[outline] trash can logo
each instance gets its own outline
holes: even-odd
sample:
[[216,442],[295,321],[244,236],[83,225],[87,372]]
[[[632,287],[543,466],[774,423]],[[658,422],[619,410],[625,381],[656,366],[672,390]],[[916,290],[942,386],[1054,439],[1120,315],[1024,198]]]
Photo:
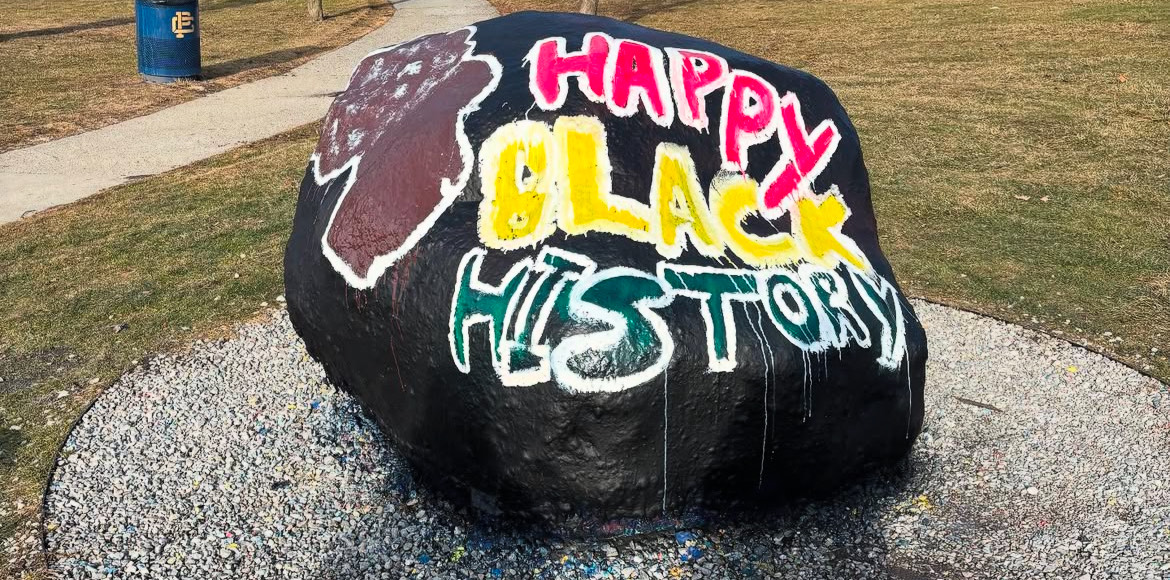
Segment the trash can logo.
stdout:
[[193,33],[195,30],[193,17],[191,12],[185,11],[177,11],[171,20],[171,28],[176,38],[182,39],[187,34]]

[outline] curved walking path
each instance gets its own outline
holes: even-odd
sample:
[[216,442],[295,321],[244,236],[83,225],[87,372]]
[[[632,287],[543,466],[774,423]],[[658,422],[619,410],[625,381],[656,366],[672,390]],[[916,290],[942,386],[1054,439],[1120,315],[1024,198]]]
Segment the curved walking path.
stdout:
[[821,500],[737,522],[665,521],[622,524],[648,533],[630,537],[619,525],[607,538],[568,533],[506,528],[462,515],[411,482],[411,475],[376,425],[347,394],[335,390],[305,349],[282,310],[263,322],[244,325],[232,340],[197,343],[190,353],[161,356],[127,374],[101,396],[68,437],[44,503],[49,564],[61,578],[549,578],[614,578],[1071,579],[1163,579],[1170,571],[1170,400],[1166,386],[1114,361],[1058,339],[970,313],[914,301],[929,339],[924,428],[906,464]]
[[245,84],[146,115],[74,136],[0,154],[0,224],[18,220],[25,214],[72,202],[133,178],[156,174],[201,160],[247,143],[257,141],[323,117],[333,99],[333,94],[345,89],[351,71],[363,56],[380,47],[396,44],[424,34],[452,30],[499,14],[486,0],[404,0],[393,2],[396,12],[386,24],[353,43],[326,54],[284,74]]

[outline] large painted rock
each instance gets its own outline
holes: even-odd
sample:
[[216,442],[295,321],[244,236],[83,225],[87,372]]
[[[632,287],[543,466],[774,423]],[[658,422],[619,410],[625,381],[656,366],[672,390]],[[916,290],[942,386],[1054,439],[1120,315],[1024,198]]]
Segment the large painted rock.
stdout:
[[522,12],[374,52],[361,62],[328,114],[301,189],[285,261],[288,305],[292,322],[333,381],[369,407],[423,478],[461,502],[522,514],[584,513],[599,517],[649,516],[695,508],[732,508],[772,504],[796,495],[823,492],[906,455],[922,424],[925,336],[879,248],[867,174],[855,129],[832,91],[813,76],[702,40],[596,17]]

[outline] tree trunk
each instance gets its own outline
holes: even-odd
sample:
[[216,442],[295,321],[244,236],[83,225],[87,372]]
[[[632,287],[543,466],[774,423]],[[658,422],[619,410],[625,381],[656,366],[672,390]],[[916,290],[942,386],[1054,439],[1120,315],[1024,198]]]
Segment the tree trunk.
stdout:
[[307,0],[307,10],[309,19],[313,21],[322,21],[324,16],[322,1],[324,0]]
[[581,0],[579,12],[586,14],[596,15],[598,11],[598,0]]

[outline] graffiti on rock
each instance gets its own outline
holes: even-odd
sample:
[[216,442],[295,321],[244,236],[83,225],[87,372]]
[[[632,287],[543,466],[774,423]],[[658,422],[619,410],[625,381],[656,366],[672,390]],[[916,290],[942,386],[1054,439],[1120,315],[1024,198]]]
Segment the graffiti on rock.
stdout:
[[[414,247],[463,190],[473,169],[474,152],[464,128],[465,120],[495,88],[502,73],[498,61],[490,55],[474,55],[474,26],[444,34],[430,35],[367,55],[354,72],[348,89],[339,96],[323,122],[324,135],[309,163],[318,187],[348,173],[342,195],[331,214],[321,244],[323,253],[351,287],[371,289],[386,270]],[[427,163],[430,173],[401,172],[399,164],[361,163],[365,157],[393,159],[402,164]],[[394,181],[420,203],[396,203],[398,196],[386,196],[381,184]],[[411,139],[402,139],[402,132],[409,132]]]
[[[845,276],[809,262],[797,268],[744,269],[706,267],[660,262],[654,274],[627,267],[598,268],[589,257],[547,246],[535,257],[517,261],[497,285],[481,279],[480,269],[486,252],[481,248],[468,252],[460,263],[450,317],[451,355],[462,372],[470,372],[469,330],[477,324],[488,325],[493,367],[505,386],[531,386],[552,380],[569,391],[619,391],[637,386],[663,374],[675,349],[669,326],[658,312],[680,298],[692,298],[705,324],[709,372],[735,371],[737,330],[732,308],[734,302],[759,305],[782,335],[805,351],[816,352],[853,345],[871,347],[870,319],[881,329],[877,339],[880,366],[894,370],[901,364],[905,349],[904,312],[893,287],[887,281],[873,278],[855,267],[847,267]],[[556,338],[545,333],[551,316],[599,328]],[[850,288],[861,298],[861,305],[850,300]]]
[[[723,171],[702,188],[691,153],[681,144],[662,142],[655,149],[648,205],[613,192],[606,131],[601,119],[589,116],[560,116],[552,124],[526,119],[500,125],[483,143],[477,159],[482,191],[477,232],[484,247],[505,251],[538,246],[558,230],[573,237],[606,232],[651,245],[665,259],[677,258],[688,248],[716,260],[731,255],[752,269],[690,266],[663,261],[652,274],[621,266],[599,270],[589,257],[545,246],[537,257],[518,261],[497,285],[481,279],[479,271],[486,252],[481,247],[467,252],[460,264],[451,307],[450,338],[452,356],[460,371],[470,372],[468,330],[476,324],[489,325],[493,368],[505,386],[529,386],[551,381],[569,391],[617,391],[635,387],[663,374],[675,349],[668,324],[658,312],[680,297],[693,298],[705,323],[709,372],[728,372],[737,368],[734,303],[760,305],[785,338],[806,352],[871,344],[871,330],[849,298],[849,285],[880,330],[880,366],[897,370],[904,356],[904,313],[892,285],[872,272],[863,252],[840,229],[851,213],[835,187],[816,195],[811,182],[826,166],[841,139],[831,119],[808,131],[795,94],[781,95],[755,74],[729,68],[725,60],[708,52],[668,48],[663,51],[638,42],[593,33],[585,35],[581,52],[566,52],[564,38],[541,39],[528,53],[529,87],[537,106],[554,111],[565,104],[571,76],[588,100],[606,104],[612,115],[631,116],[640,110],[658,124],[669,127],[675,116],[685,125],[705,133],[709,127],[704,98],[724,87],[720,144]],[[745,174],[748,147],[776,138],[785,153],[759,184]],[[772,218],[789,213],[793,231],[761,236],[747,232],[742,223],[751,214]],[[601,328],[561,337],[545,336],[549,316]]]
[[713,180],[706,193],[700,186],[692,157],[685,147],[671,143],[659,143],[654,155],[649,206],[612,192],[610,163],[604,127],[598,119],[585,116],[559,117],[553,125],[535,121],[518,121],[501,126],[485,142],[478,155],[483,197],[480,208],[479,233],[484,246],[504,250],[536,245],[559,229],[573,236],[602,231],[653,245],[661,256],[677,258],[687,246],[686,240],[703,255],[718,258],[730,252],[746,263],[760,268],[809,261],[831,268],[843,261],[867,271],[871,268],[857,245],[840,231],[850,212],[836,189],[821,195],[801,194],[792,202],[793,232],[762,237],[746,232],[742,224],[748,214],[760,212],[755,193],[761,188],[743,173],[727,173]]
[[522,12],[375,51],[361,62],[328,113],[301,189],[284,267],[290,318],[333,383],[352,392],[372,410],[419,473],[460,503],[519,513],[647,516],[681,510],[763,505],[831,488],[905,455],[922,423],[926,337],[881,250],[859,135],[833,91],[815,76],[696,38],[585,15]]
[[[673,123],[676,106],[681,123],[702,131],[709,129],[704,98],[719,88],[724,89],[721,112],[723,122],[719,134],[723,169],[742,172],[748,165],[748,148],[777,137],[784,152],[758,190],[761,211],[769,218],[782,214],[794,193],[811,190],[812,180],[825,169],[841,138],[833,121],[824,119],[811,132],[807,130],[798,99],[791,91],[781,96],[773,86],[753,72],[731,69],[722,57],[703,51],[668,48],[663,51],[632,40],[616,40],[600,32],[585,35],[583,50],[571,54],[565,51],[565,38],[547,38],[536,43],[529,54],[530,89],[537,105],[546,110],[558,110],[565,101],[569,77],[577,77],[580,91],[592,101],[605,103],[611,114],[630,117],[640,108],[658,124],[668,128]],[[669,62],[670,77],[668,82],[663,53]]]
[[[564,106],[574,77],[578,91],[619,118],[642,114],[665,128],[677,122],[706,135],[712,129],[706,99],[722,88],[718,134],[721,171],[703,185],[690,150],[680,143],[662,142],[654,149],[648,204],[614,191],[608,138],[603,120],[591,115],[561,115],[551,122],[523,119],[499,125],[474,152],[463,127],[465,119],[498,84],[501,66],[491,55],[475,55],[474,28],[430,36],[369,55],[355,72],[350,87],[324,121],[327,134],[311,162],[318,185],[350,172],[321,242],[324,254],[352,287],[364,289],[417,244],[466,187],[472,170],[478,169],[481,195],[477,227],[481,247],[468,251],[459,264],[451,305],[449,337],[453,363],[465,374],[471,370],[469,330],[479,323],[489,326],[491,364],[504,386],[529,386],[551,381],[568,391],[621,391],[650,381],[665,372],[675,348],[670,328],[660,312],[681,298],[691,298],[705,323],[709,373],[736,369],[735,303],[759,307],[787,340],[807,353],[851,346],[870,349],[877,328],[880,366],[896,370],[904,357],[904,313],[893,286],[874,273],[863,251],[841,230],[851,211],[836,186],[814,193],[813,182],[830,161],[841,139],[833,120],[822,120],[809,132],[796,94],[780,92],[757,74],[730,67],[724,58],[706,51],[656,47],[599,33],[585,34],[580,51],[568,51],[564,37],[535,41],[525,60],[534,104],[553,112]],[[375,126],[408,126],[422,135],[422,145],[441,152],[440,183],[403,183],[425,203],[393,205],[363,183],[383,183],[360,163],[369,152],[409,156],[420,144],[366,132],[371,123],[363,115],[379,119]],[[609,233],[651,246],[663,259],[653,273],[620,266],[601,269],[588,256],[542,244],[559,231],[569,236]],[[506,251],[540,247],[539,255],[518,260],[499,282],[484,280],[479,272],[488,249]],[[751,147],[776,139],[783,153],[760,183],[746,174]],[[670,262],[689,249],[721,262],[735,259],[745,267],[702,267]],[[773,220],[787,214],[791,229],[763,236],[743,227],[749,218]],[[551,317],[581,328],[564,336],[550,336],[547,328]],[[411,121],[425,111],[426,124]]]

